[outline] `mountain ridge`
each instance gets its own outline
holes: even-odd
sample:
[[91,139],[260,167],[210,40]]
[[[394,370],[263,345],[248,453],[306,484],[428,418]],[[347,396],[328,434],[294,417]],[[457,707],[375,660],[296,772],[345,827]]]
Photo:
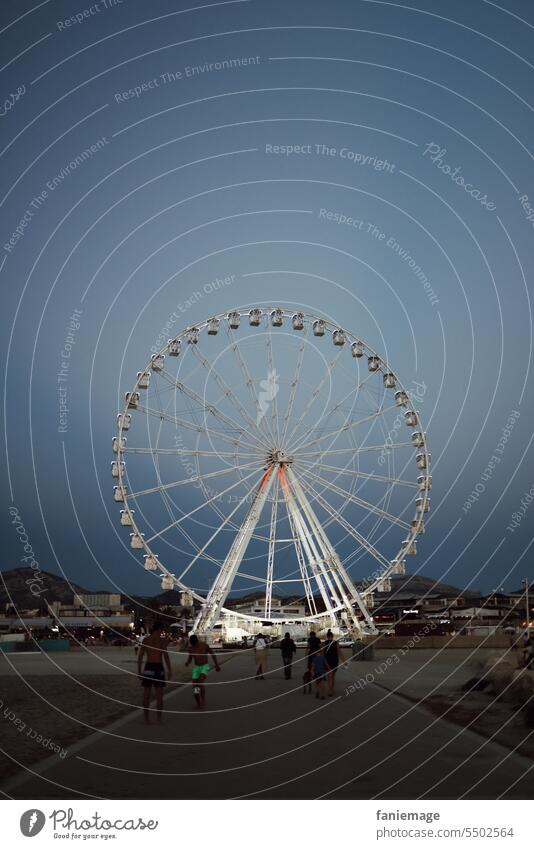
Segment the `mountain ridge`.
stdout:
[[[45,608],[47,603],[58,601],[64,604],[71,604],[74,593],[84,593],[113,592],[113,590],[96,590],[86,589],[62,576],[41,569],[39,587],[43,589],[38,595],[31,592],[30,584],[35,578],[35,571],[27,567],[18,567],[0,572],[0,607],[12,602],[17,608],[26,609]],[[401,592],[410,593],[415,596],[438,593],[449,597],[454,595],[472,597],[479,595],[477,591],[467,591],[423,575],[413,575],[395,576],[391,578],[391,593],[381,594],[382,598],[388,595],[394,595]],[[173,590],[150,595],[132,594],[121,593],[121,602],[154,600],[163,605],[179,605],[179,591]],[[227,601],[227,606],[243,603],[260,597],[261,593],[249,594],[235,596]],[[298,597],[294,594],[286,596],[275,596],[288,603],[294,602]]]

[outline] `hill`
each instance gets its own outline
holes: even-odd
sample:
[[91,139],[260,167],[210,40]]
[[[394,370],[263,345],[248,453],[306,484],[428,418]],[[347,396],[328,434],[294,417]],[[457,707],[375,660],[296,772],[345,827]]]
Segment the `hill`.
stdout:
[[[91,589],[86,589],[58,575],[41,570],[43,592],[40,605],[38,596],[33,595],[28,584],[35,575],[31,568],[16,568],[0,572],[0,613],[5,609],[5,605],[11,601],[20,609],[34,609],[44,605],[44,600],[50,603],[57,601],[70,605],[74,593],[93,593],[98,591]],[[391,594],[401,593],[409,593],[415,596],[439,593],[446,596],[462,595],[466,597],[477,596],[476,592],[463,590],[423,575],[404,575],[391,578]],[[150,606],[151,600],[161,605],[180,605],[180,593],[174,590],[161,593],[154,596],[122,596],[123,603],[137,603]],[[260,592],[253,594],[245,594],[241,596],[234,596],[226,603],[230,607],[236,604],[254,600],[261,596]],[[298,597],[293,594],[285,596],[276,595],[283,603],[288,604],[296,602]]]
[[[423,575],[411,575],[395,576],[391,578],[391,592],[382,594],[382,598],[399,593],[406,593],[416,596],[439,593],[445,597],[457,596],[472,597],[480,594],[472,591],[465,591],[455,586],[444,583]],[[247,602],[251,602],[261,597],[261,592],[253,594],[248,594],[241,596],[233,596],[231,600],[227,601],[226,606],[230,607]],[[285,605],[297,602],[301,598],[294,595],[282,596],[277,593],[276,598],[280,599]],[[317,608],[322,607],[320,596],[316,593]]]
[[440,593],[444,596],[450,597],[456,595],[465,597],[474,596],[478,596],[479,592],[468,590],[463,590],[455,586],[440,582],[426,576],[417,574],[411,575],[395,576],[391,578],[392,594],[401,592],[411,594],[415,596]]
[[31,591],[29,584],[36,577],[33,568],[17,568],[0,572],[0,610],[4,610],[6,604],[13,602],[18,609],[33,609],[45,606],[45,601],[49,603],[57,601],[67,604],[71,603],[73,594],[78,592],[85,593],[89,591],[76,584],[71,583],[61,576],[42,570],[38,574],[41,579],[36,587],[42,587],[43,591],[40,595],[34,595]]

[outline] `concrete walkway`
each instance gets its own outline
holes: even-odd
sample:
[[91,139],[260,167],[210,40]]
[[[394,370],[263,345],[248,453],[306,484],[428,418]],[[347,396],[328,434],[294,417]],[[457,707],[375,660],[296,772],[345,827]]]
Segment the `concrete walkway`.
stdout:
[[77,745],[65,760],[50,759],[41,775],[3,787],[5,793],[16,798],[43,799],[80,797],[115,798],[320,798],[498,798],[531,798],[534,785],[530,761],[479,736],[437,718],[403,698],[372,683],[347,695],[346,690],[365,673],[367,664],[352,662],[338,673],[337,698],[322,701],[301,692],[302,660],[295,662],[293,679],[287,682],[278,666],[279,654],[273,650],[270,659],[271,670],[263,681],[256,681],[250,651],[227,662],[218,675],[212,671],[207,692],[207,710],[195,712],[190,686],[178,689],[167,699],[164,725],[145,726],[139,711]]

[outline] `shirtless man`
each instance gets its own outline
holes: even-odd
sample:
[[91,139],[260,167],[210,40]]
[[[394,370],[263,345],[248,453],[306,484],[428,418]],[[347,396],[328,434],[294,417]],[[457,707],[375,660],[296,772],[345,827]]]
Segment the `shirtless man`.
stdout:
[[219,672],[220,668],[216,657],[212,650],[207,643],[199,641],[197,635],[192,635],[189,640],[190,646],[188,659],[185,665],[187,668],[193,661],[192,678],[193,691],[196,703],[197,709],[202,709],[205,705],[205,691],[204,682],[210,670],[210,666],[208,662],[208,655],[212,655],[216,671]]
[[[150,724],[150,699],[153,685],[155,690],[157,714],[157,722],[161,724],[161,718],[163,702],[163,689],[165,685],[165,673],[163,661],[167,668],[168,677],[170,677],[171,671],[170,659],[167,650],[167,642],[161,633],[163,625],[156,622],[152,627],[149,635],[145,637],[140,647],[137,659],[138,663],[138,673],[144,690],[143,697],[144,718],[146,723]],[[146,655],[146,662],[144,670],[142,673],[142,662]]]

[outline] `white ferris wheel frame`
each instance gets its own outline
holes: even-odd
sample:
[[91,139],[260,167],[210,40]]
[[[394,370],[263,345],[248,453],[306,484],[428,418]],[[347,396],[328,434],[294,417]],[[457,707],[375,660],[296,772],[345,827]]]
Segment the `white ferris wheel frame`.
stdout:
[[[193,628],[199,633],[209,632],[222,614],[256,622],[270,619],[273,583],[273,567],[279,489],[285,504],[301,577],[295,580],[303,584],[310,613],[304,616],[283,616],[284,623],[328,621],[331,626],[338,626],[340,618],[351,633],[376,633],[371,614],[373,593],[388,587],[390,576],[405,573],[405,556],[416,553],[416,537],[424,531],[424,515],[429,509],[429,493],[432,483],[429,471],[431,458],[418,412],[411,402],[410,395],[388,363],[364,341],[324,317],[279,307],[243,307],[221,313],[193,326],[186,327],[158,350],[139,373],[133,388],[127,393],[125,406],[118,416],[118,432],[113,441],[115,457],[111,467],[115,481],[115,501],[122,505],[121,524],[131,529],[131,547],[144,551],[146,570],[159,572],[166,588],[179,587],[202,605]],[[164,484],[129,494],[125,471],[125,455],[138,452],[154,453],[154,449],[130,448],[126,445],[132,410],[138,410],[140,395],[153,371],[165,376],[164,362],[167,355],[178,356],[183,346],[190,346],[193,351],[202,332],[226,324],[231,344],[249,388],[254,396],[253,381],[239,349],[239,341],[234,332],[243,319],[250,321],[254,312],[258,327],[265,319],[268,329],[267,344],[270,368],[273,364],[271,327],[275,317],[281,324],[289,321],[298,333],[308,324],[314,328],[314,335],[331,335],[336,346],[352,348],[353,357],[367,357],[369,373],[382,373],[385,387],[395,390],[395,408],[404,409],[405,423],[413,429],[412,442],[364,447],[358,450],[390,450],[395,447],[417,447],[416,464],[421,473],[416,483],[352,470],[347,473],[392,484],[401,483],[419,490],[414,517],[409,524],[317,474],[317,468],[340,472],[340,468],[318,463],[304,474],[306,481],[303,485],[292,469],[292,459],[279,450],[267,455],[259,481],[224,519],[222,524],[197,552],[180,577],[172,574],[150,547],[153,540],[215,499],[210,499],[147,539],[138,526],[128,501],[147,493],[165,490],[178,484]],[[251,615],[225,607],[225,603],[272,486],[277,492],[273,498],[268,538],[269,544],[264,617]],[[401,526],[407,533],[394,559],[389,560],[336,510],[315,488],[315,484],[331,490],[358,505]],[[358,591],[313,509],[306,492],[380,565]],[[183,578],[208,547],[219,531],[227,523],[236,530],[234,541],[206,597],[191,589]],[[286,438],[303,357],[301,346],[287,410],[283,420],[281,432],[275,395],[268,418],[264,417],[264,429],[259,427],[222,377],[215,372],[214,379],[225,396],[230,394],[251,428],[249,448],[251,458],[258,454],[256,431],[273,444]],[[302,457],[336,455],[336,449],[301,452],[355,425],[351,423],[310,440],[311,430],[296,445]],[[235,420],[205,402],[190,388],[170,376],[175,387],[221,420],[235,424]],[[217,495],[222,495],[260,472],[257,458],[238,467],[247,473]],[[252,502],[239,528],[230,520],[255,489]],[[220,456],[237,457],[238,439],[217,432],[217,437],[234,444],[235,451],[217,452]],[[209,432],[175,416],[170,417],[159,411],[160,420],[168,418],[181,427]],[[194,454],[190,449],[156,449],[176,456]],[[311,582],[319,591],[325,610],[317,611]],[[288,438],[296,434],[311,405],[309,401]],[[205,357],[197,353],[198,360],[213,371]],[[224,470],[205,474],[204,478],[225,474]],[[323,332],[315,334],[315,328],[319,322]],[[323,379],[323,383],[332,370],[332,363]]]

